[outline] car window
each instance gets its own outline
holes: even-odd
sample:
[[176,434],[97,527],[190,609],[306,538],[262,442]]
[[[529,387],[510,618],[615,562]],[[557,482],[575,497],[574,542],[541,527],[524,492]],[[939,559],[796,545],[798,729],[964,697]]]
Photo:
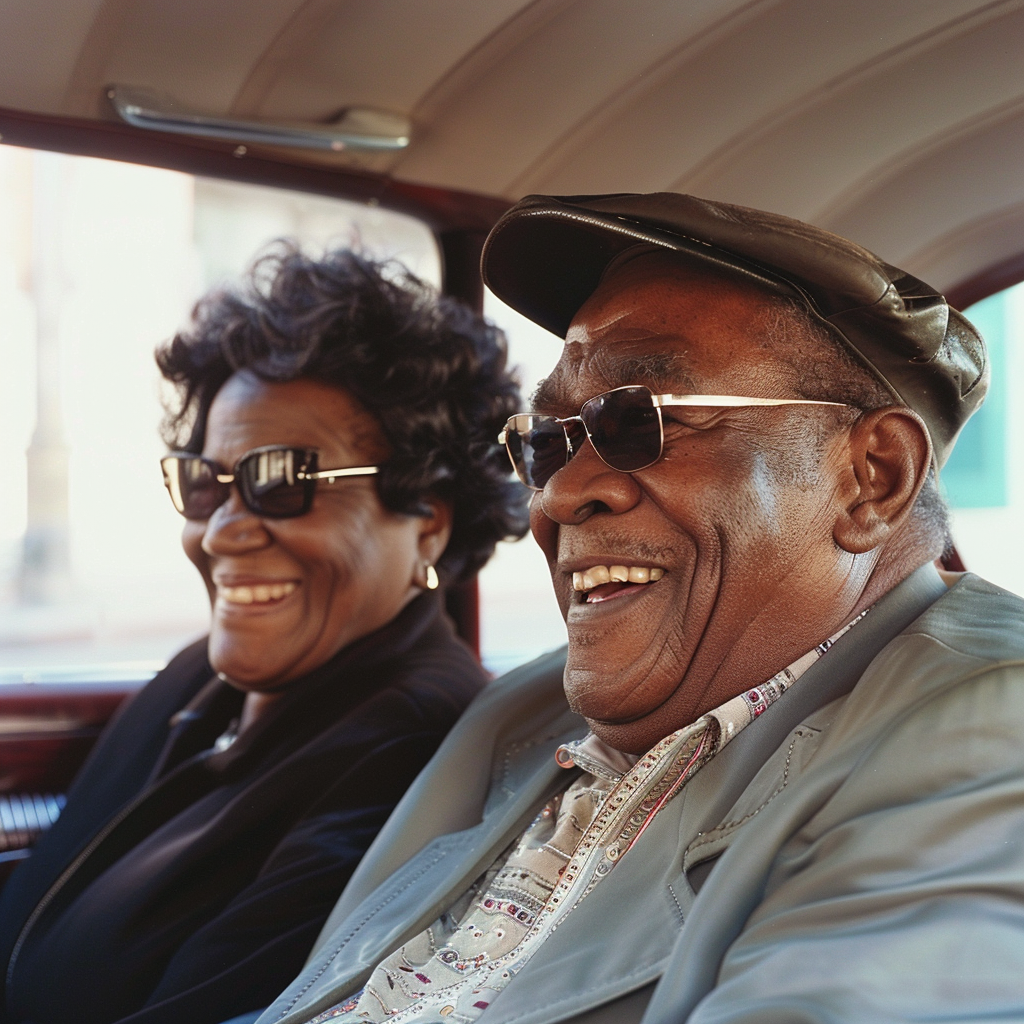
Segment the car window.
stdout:
[[978,326],[987,341],[992,369],[991,387],[985,403],[964,429],[950,458],[940,477],[944,492],[951,506],[954,540],[965,565],[996,584],[1024,595],[1024,547],[1019,542],[1019,527],[1024,518],[1024,410],[1019,402],[1009,402],[1008,396],[1020,393],[1024,379],[1024,284],[1019,284],[987,298],[966,309],[965,314]]
[[277,237],[292,236],[311,246],[354,241],[380,255],[400,258],[418,275],[437,285],[441,268],[433,236],[421,222],[383,209],[288,191],[202,179],[178,172],[0,146],[0,422],[4,467],[0,489],[0,679],[116,679],[148,676],[186,642],[204,632],[209,608],[198,575],[179,548],[181,520],[166,497],[159,468],[160,381],[151,353],[184,322],[195,298],[220,281],[236,279],[258,250]]
[[[505,671],[566,642],[566,632],[552,589],[545,559],[528,534],[517,544],[500,543],[494,557],[480,575],[481,625],[481,651],[486,667],[495,672]],[[561,340],[504,304],[488,290],[485,294],[484,313],[504,330],[508,339],[511,362],[517,369],[523,395],[524,409],[530,409],[530,399],[538,382],[551,371],[561,352]]]

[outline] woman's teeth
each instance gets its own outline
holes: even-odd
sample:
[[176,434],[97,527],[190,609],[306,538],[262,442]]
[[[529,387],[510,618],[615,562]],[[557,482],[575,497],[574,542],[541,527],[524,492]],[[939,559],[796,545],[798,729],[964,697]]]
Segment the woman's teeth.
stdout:
[[218,596],[229,603],[246,605],[266,603],[283,599],[296,590],[297,584],[293,582],[248,586],[218,586]]
[[588,592],[598,586],[611,582],[635,583],[644,584],[657,581],[663,577],[665,570],[658,567],[643,567],[616,565],[609,566],[599,565],[582,572],[573,572],[573,589],[577,592]]

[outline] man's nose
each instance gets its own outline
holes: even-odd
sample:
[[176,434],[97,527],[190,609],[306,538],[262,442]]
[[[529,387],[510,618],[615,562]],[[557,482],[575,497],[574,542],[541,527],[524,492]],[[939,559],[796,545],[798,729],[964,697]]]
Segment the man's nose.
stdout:
[[588,439],[568,463],[550,478],[541,494],[541,507],[544,514],[557,523],[568,525],[580,523],[596,513],[622,514],[635,506],[640,499],[642,491],[632,475],[614,470],[602,461]]
[[272,543],[272,538],[262,519],[247,509],[236,490],[233,486],[229,499],[216,509],[207,521],[201,546],[207,555],[236,555],[261,549]]

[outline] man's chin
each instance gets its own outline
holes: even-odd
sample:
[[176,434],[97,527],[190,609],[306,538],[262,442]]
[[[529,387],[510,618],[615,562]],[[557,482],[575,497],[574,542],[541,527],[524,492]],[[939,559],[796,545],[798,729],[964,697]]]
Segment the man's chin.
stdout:
[[628,723],[654,713],[677,690],[686,666],[677,671],[669,666],[668,659],[659,659],[656,654],[665,647],[655,640],[633,647],[628,652],[616,644],[576,645],[571,632],[564,678],[565,693],[571,709],[586,718],[615,725]]
[[586,718],[587,723],[592,732],[601,740],[618,751],[639,756],[644,754],[668,734],[661,729],[659,725],[650,721],[646,717],[632,722],[611,722]]
[[599,694],[589,693],[571,695],[567,687],[567,697],[571,709],[584,718],[591,730],[602,740],[622,752],[643,754],[667,733],[658,734],[660,727],[656,720],[659,716],[656,711],[647,713],[641,712],[634,716],[626,718],[620,713],[612,713],[602,705],[606,704]]
[[623,752],[643,754],[666,736],[690,723],[688,701],[682,699],[680,679],[685,675],[685,668],[675,672],[663,672],[664,664],[648,666],[635,662],[625,667],[601,671],[593,668],[593,658],[586,658],[586,664],[573,663],[571,648],[564,681],[567,700],[571,709],[585,719],[593,732],[605,742]]

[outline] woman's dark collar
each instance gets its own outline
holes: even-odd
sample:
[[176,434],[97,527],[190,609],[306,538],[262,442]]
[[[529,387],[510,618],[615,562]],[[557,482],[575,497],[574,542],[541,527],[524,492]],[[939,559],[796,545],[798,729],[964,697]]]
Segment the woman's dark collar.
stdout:
[[[387,683],[386,663],[402,661],[430,629],[441,630],[454,640],[454,632],[444,613],[441,591],[424,591],[408,603],[396,617],[379,629],[345,647],[326,662],[300,679],[290,682],[281,699],[237,738],[227,749],[209,756],[208,763],[212,770],[223,771],[251,753],[257,755],[288,739],[296,742],[314,736]],[[231,685],[221,681],[221,688]]]

